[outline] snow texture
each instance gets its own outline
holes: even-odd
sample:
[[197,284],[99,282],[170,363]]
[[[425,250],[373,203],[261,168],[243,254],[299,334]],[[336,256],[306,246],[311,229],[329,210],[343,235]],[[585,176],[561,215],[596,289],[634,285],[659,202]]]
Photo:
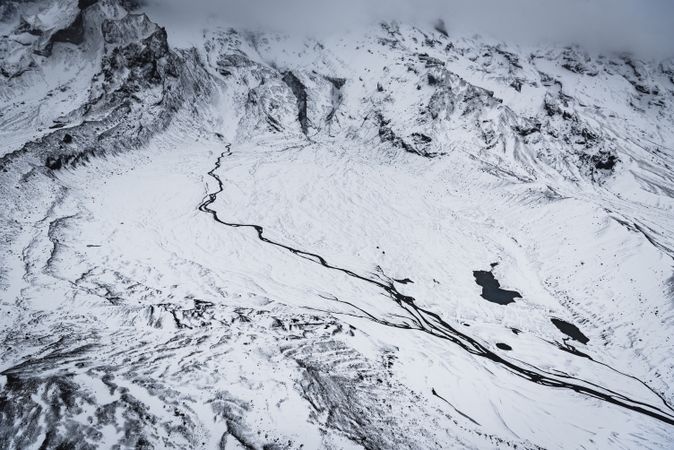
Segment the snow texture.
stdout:
[[184,40],[170,38],[177,23],[155,24],[151,11],[125,0],[26,2],[14,0],[0,4],[0,402],[1,448],[642,448],[665,449],[674,447],[674,127],[674,62],[640,59],[636,54],[597,54],[579,47],[524,47],[454,34],[439,22],[425,28],[390,21],[316,39],[210,25]]

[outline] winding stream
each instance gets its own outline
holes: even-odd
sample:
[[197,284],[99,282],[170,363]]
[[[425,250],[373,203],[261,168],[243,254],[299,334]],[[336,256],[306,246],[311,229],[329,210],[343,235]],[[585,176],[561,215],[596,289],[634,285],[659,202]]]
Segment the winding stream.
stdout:
[[654,405],[630,398],[623,394],[597,384],[557,372],[551,373],[528,364],[526,367],[494,352],[475,339],[459,331],[434,312],[417,305],[415,298],[400,293],[394,285],[394,279],[386,282],[359,274],[351,270],[333,265],[320,255],[294,248],[266,237],[262,225],[228,222],[220,218],[215,210],[210,208],[224,188],[221,180],[215,172],[221,167],[222,159],[231,154],[231,144],[227,144],[227,150],[218,157],[214,166],[207,174],[219,184],[216,191],[208,194],[197,209],[208,214],[219,224],[233,228],[249,228],[255,230],[260,241],[285,250],[328,269],[342,272],[350,277],[376,286],[403,310],[407,313],[412,325],[405,323],[394,323],[378,318],[350,303],[336,299],[362,312],[369,319],[380,324],[401,329],[411,329],[421,331],[440,339],[453,343],[472,355],[486,359],[500,366],[515,375],[542,386],[571,390],[585,396],[597,399],[648,416],[665,423],[674,426],[674,410],[663,397],[637,378],[625,375],[641,384],[661,400],[662,405]]

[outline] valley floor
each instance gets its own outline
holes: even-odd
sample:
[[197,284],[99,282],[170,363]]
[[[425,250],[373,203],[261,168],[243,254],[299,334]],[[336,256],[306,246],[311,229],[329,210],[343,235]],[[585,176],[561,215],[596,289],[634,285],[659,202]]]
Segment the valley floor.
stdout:
[[[522,184],[472,156],[458,151],[432,160],[405,153],[387,154],[332,144],[265,140],[231,146],[211,132],[195,138],[168,132],[154,139],[149,149],[98,160],[96,164],[34,177],[50,194],[27,198],[37,219],[23,219],[7,262],[9,283],[0,304],[3,319],[0,400],[4,417],[0,437],[10,447],[71,445],[254,448],[270,445],[280,448],[505,447],[588,448],[671,448],[674,427],[672,343],[668,340],[672,310],[664,282],[671,274],[671,260],[637,231],[627,228],[591,199],[535,182]],[[507,306],[486,300],[473,271],[490,271],[503,289],[519,293]],[[578,328],[558,328],[552,319]]]

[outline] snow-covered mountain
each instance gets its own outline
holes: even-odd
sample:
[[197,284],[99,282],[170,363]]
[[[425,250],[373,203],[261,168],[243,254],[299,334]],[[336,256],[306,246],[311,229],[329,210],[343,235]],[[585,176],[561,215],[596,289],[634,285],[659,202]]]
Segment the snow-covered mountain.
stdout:
[[672,448],[674,444],[674,60],[654,61],[631,54],[596,54],[577,46],[535,48],[454,34],[441,22],[424,26],[390,22],[314,39],[233,28],[213,22],[186,41],[170,37],[180,23],[154,23],[152,9],[128,0],[11,1],[0,3],[0,365],[0,448]]

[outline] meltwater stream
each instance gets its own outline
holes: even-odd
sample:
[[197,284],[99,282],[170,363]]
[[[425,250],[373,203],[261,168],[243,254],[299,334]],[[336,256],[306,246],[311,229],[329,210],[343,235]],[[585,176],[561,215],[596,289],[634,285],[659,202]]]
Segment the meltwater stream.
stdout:
[[[553,373],[536,367],[529,363],[524,364],[496,353],[475,339],[459,331],[443,319],[439,314],[417,305],[415,298],[400,293],[394,285],[394,279],[386,282],[359,274],[351,270],[330,264],[325,258],[317,254],[305,251],[271,240],[264,235],[264,229],[261,225],[228,222],[220,218],[217,211],[210,208],[224,188],[222,181],[215,172],[220,168],[224,157],[231,155],[231,144],[227,144],[227,150],[218,157],[213,168],[207,174],[217,182],[218,186],[217,190],[208,194],[198,207],[199,211],[209,214],[214,220],[222,225],[233,228],[246,228],[255,230],[259,240],[270,245],[283,249],[299,257],[320,265],[327,269],[341,272],[353,278],[376,286],[403,310],[407,313],[413,324],[392,322],[379,318],[348,302],[343,302],[359,310],[369,319],[380,324],[400,329],[414,329],[453,343],[472,355],[487,359],[517,376],[542,386],[572,390],[582,395],[600,400],[653,418],[664,423],[674,426],[674,410],[661,395],[637,378],[623,374],[641,384],[650,392],[659,398],[661,404],[656,405],[636,400],[606,387],[587,381],[557,372]],[[502,346],[503,351],[509,351]]]

